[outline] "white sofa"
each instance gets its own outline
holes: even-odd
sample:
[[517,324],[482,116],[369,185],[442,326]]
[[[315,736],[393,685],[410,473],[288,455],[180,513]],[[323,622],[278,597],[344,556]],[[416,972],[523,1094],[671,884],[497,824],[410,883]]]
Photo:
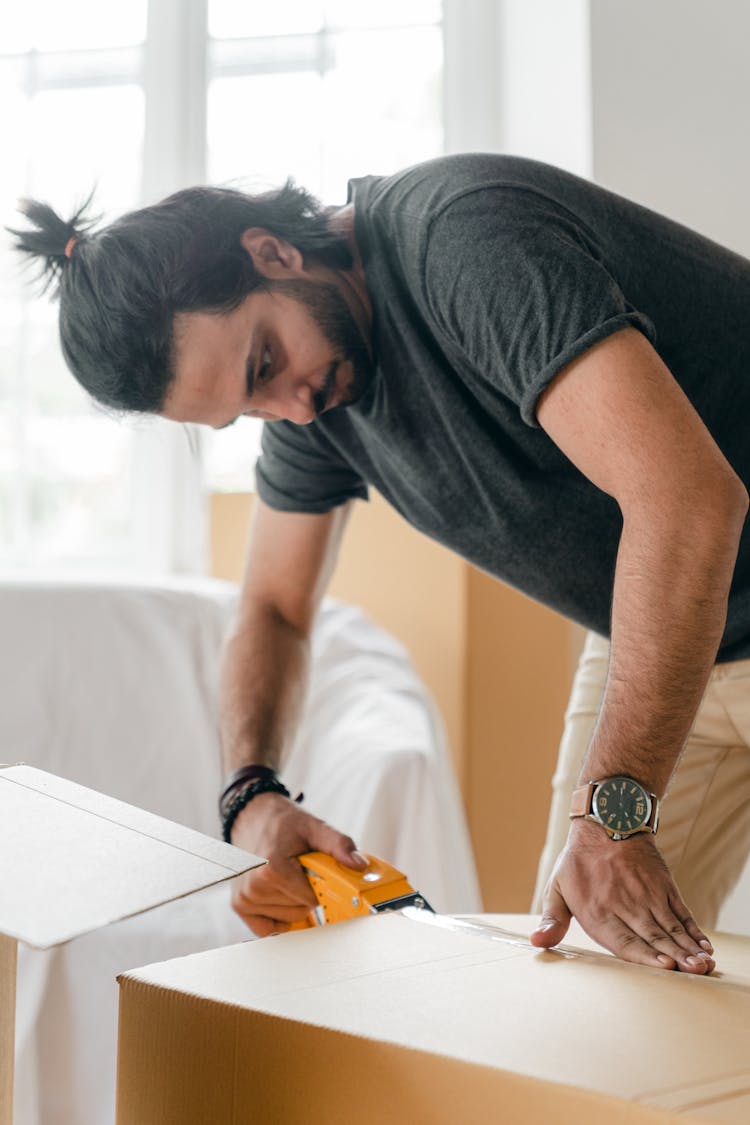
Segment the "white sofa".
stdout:
[[[5,581],[0,586],[0,675],[4,700],[0,715],[0,761],[26,761],[212,835],[219,833],[216,800],[222,774],[216,728],[216,694],[220,653],[236,600],[235,586],[206,579],[155,583]],[[439,716],[402,647],[355,608],[327,600],[314,631],[311,686],[298,737],[282,773],[292,791],[304,790],[306,806],[354,837],[360,847],[395,862],[439,911],[473,912],[482,908],[468,835]],[[124,969],[252,937],[229,907],[229,888],[224,884],[46,952],[20,949],[17,1026],[16,1125],[111,1125],[113,1119],[117,992],[114,976]]]

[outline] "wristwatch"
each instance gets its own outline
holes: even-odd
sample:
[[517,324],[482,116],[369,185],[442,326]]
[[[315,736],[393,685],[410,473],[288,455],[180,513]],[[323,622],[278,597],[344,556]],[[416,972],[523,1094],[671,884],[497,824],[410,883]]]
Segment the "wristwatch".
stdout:
[[613,840],[622,840],[641,832],[657,833],[660,802],[654,793],[649,793],[638,781],[626,776],[617,776],[593,781],[573,791],[570,809],[570,818],[585,817],[598,822]]

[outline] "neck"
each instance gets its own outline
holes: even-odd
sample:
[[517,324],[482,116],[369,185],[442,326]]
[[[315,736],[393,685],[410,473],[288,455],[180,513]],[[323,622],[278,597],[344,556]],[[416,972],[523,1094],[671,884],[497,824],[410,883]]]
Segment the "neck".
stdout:
[[369,343],[372,326],[372,306],[368,291],[365,273],[355,236],[353,203],[334,211],[329,218],[329,225],[331,229],[345,239],[352,254],[353,264],[350,270],[337,271],[342,284],[342,288],[354,315],[364,330],[364,334]]

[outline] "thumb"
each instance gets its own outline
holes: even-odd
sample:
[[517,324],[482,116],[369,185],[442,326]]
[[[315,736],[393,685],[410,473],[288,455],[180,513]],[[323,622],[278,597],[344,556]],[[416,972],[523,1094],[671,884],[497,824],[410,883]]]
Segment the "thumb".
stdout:
[[315,849],[326,853],[330,855],[343,865],[358,870],[362,870],[368,866],[369,861],[366,855],[358,851],[355,841],[350,837],[339,832],[322,821],[317,831],[311,833],[311,843]]
[[540,923],[530,936],[532,945],[545,948],[549,948],[558,944],[563,940],[568,930],[572,915],[561,893],[554,885],[545,896],[543,906],[543,913]]
[[336,859],[346,866],[359,870],[363,870],[369,865],[369,861],[368,857],[357,849],[353,841],[348,838],[343,838],[347,841],[345,845],[340,845],[333,853]]

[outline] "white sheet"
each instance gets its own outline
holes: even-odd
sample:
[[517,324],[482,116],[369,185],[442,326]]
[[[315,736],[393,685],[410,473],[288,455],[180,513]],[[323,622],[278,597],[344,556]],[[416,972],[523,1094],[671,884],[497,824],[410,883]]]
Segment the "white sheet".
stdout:
[[[236,588],[228,583],[188,580],[156,584],[6,582],[0,585],[0,674],[5,701],[0,713],[0,759],[29,762],[213,835],[218,833],[216,801],[221,775],[215,716],[219,654],[236,598]],[[314,632],[311,687],[298,737],[283,771],[290,788],[305,790],[305,806],[354,837],[360,847],[395,862],[440,911],[476,912],[482,907],[469,840],[439,717],[403,648],[351,606],[326,600]],[[228,906],[229,887],[221,886],[80,939],[48,954],[20,950],[17,1056],[16,1125],[112,1125],[116,1030],[116,972],[251,936]]]

